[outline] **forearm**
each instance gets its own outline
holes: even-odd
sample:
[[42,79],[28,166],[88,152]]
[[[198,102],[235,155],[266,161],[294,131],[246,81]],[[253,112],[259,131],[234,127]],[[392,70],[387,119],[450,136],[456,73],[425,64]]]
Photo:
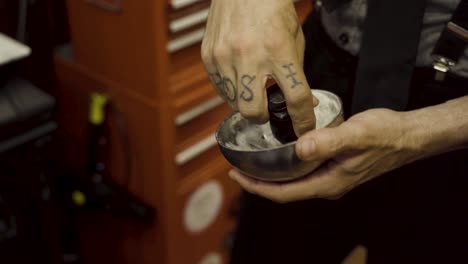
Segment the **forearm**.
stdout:
[[438,105],[407,112],[404,115],[404,121],[407,127],[407,133],[406,137],[411,147],[417,150],[418,155],[416,159],[424,158],[450,151],[468,147],[468,96],[464,96]]

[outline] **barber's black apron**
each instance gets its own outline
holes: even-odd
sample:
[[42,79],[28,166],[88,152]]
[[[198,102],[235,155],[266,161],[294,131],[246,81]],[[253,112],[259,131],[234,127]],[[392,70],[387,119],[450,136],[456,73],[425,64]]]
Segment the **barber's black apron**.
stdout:
[[[238,226],[231,256],[231,264],[338,264],[358,243],[368,247],[368,264],[433,263],[468,263],[468,150],[449,153],[411,164],[384,175],[357,188],[341,199],[333,201],[316,199],[284,204],[278,204],[248,193],[243,194]],[[305,71],[311,87],[332,91],[342,97],[347,117],[351,112],[357,64],[357,59],[336,46],[320,25],[320,19],[312,15],[303,26],[306,37]],[[413,75],[408,104],[405,110],[409,110],[442,103],[449,99],[468,95],[468,80],[451,75],[443,82],[435,81],[432,68],[416,68]]]

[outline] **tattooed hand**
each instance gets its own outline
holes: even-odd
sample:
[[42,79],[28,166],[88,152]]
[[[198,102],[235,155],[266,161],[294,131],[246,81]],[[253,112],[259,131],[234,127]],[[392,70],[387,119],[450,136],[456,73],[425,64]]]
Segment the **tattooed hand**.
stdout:
[[278,83],[284,94],[295,131],[298,136],[315,127],[315,118],[313,108],[317,102],[312,96],[302,68],[305,43],[304,37],[292,0],[212,0],[210,12],[202,45],[202,58],[211,80],[220,94],[230,105],[233,109],[238,110],[245,117],[260,124],[269,120],[267,107],[266,84],[268,79],[272,79]]

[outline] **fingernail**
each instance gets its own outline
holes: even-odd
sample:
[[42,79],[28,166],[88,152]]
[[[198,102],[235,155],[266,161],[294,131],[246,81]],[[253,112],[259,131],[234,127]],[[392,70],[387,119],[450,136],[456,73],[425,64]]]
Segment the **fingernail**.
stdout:
[[314,141],[315,140],[308,140],[301,143],[301,148],[302,152],[301,154],[302,158],[307,159],[312,158],[309,156],[313,155],[316,149],[316,145]]

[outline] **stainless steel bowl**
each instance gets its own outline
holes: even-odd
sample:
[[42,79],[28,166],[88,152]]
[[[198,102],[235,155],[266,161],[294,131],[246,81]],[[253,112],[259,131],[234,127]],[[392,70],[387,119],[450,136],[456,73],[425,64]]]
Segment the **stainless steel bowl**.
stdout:
[[[252,123],[243,117],[236,111],[220,124],[216,132],[216,139],[223,155],[230,164],[247,175],[259,180],[273,182],[293,180],[302,177],[316,169],[324,160],[303,161],[298,158],[295,152],[296,141],[285,144],[281,144],[273,135],[269,123],[260,125]],[[314,110],[317,120],[317,129],[325,127],[333,127],[338,125],[343,122],[343,118],[342,103],[339,97],[332,93],[327,91],[314,89],[313,93],[320,101],[319,105]]]

